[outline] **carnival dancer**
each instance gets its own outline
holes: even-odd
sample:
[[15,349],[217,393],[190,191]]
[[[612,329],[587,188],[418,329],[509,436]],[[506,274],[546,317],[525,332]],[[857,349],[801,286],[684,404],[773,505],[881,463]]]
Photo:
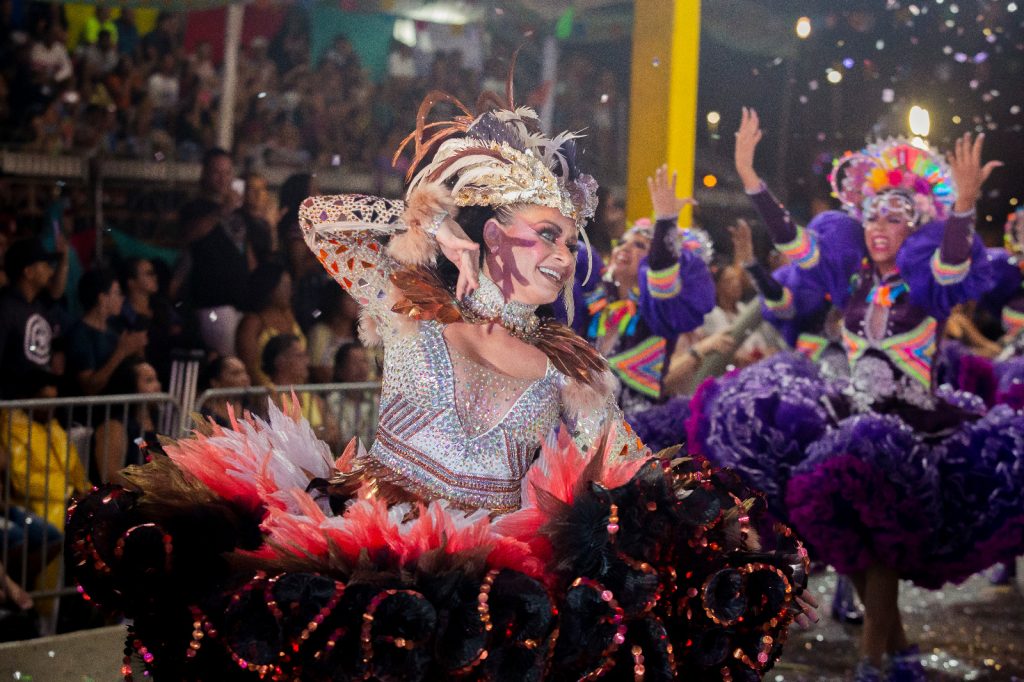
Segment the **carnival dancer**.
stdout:
[[[619,385],[616,391],[618,404],[627,416],[649,408],[662,398],[665,366],[680,335],[698,328],[715,303],[715,286],[707,266],[713,254],[710,238],[700,229],[678,227],[678,216],[684,206],[694,202],[676,197],[677,175],[663,165],[647,181],[656,221],[641,219],[632,224],[612,251],[610,263],[603,275],[578,259],[573,300],[580,300],[571,325],[605,357]],[[586,259],[587,249],[579,255]]]
[[924,679],[917,649],[908,644],[897,606],[900,577],[930,588],[961,580],[999,560],[1011,558],[1024,544],[1024,447],[1024,417],[1003,405],[986,412],[977,397],[934,390],[931,369],[943,323],[955,304],[979,297],[992,286],[991,266],[974,229],[974,206],[983,183],[999,162],[980,163],[983,138],[960,137],[947,163],[935,153],[901,140],[886,140],[838,160],[832,176],[834,188],[848,213],[827,212],[816,217],[806,229],[796,226],[753,169],[754,152],[762,134],[755,111],[744,110],[736,145],[736,167],[745,188],[778,246],[800,270],[797,285],[821,288],[843,312],[843,335],[852,374],[847,382],[828,382],[805,369],[779,362],[765,375],[760,367],[738,374],[739,395],[726,386],[694,408],[705,417],[703,445],[728,462],[731,445],[741,451],[738,462],[750,480],[773,480],[787,516],[819,557],[852,578],[866,607],[858,679],[875,680],[886,663],[888,680]]
[[[595,182],[577,169],[575,135],[544,136],[534,111],[515,107],[509,87],[505,101],[485,94],[474,113],[452,97],[433,91],[421,107],[413,135],[413,173],[406,203],[357,194],[307,199],[300,220],[307,243],[328,271],[362,306],[364,339],[382,342],[385,359],[379,429],[369,453],[353,444],[336,461],[304,422],[271,408],[270,424],[249,418],[167,446],[168,457],[127,472],[131,488],[104,488],[78,502],[69,521],[69,557],[89,597],[121,608],[135,620],[128,653],[138,652],[159,679],[435,680],[452,678],[509,680],[590,679],[606,674],[649,680],[758,680],[777,658],[790,621],[807,618],[799,594],[806,565],[799,546],[785,534],[775,552],[758,552],[753,529],[761,503],[732,475],[698,460],[653,457],[622,424],[603,358],[571,330],[535,312],[571,287],[581,228],[593,212]],[[457,109],[453,121],[427,121],[433,107],[442,102]]]

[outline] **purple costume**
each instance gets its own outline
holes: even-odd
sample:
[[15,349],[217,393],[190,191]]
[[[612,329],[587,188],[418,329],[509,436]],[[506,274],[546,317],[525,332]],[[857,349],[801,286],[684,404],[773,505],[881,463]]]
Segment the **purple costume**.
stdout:
[[979,300],[979,307],[994,317],[1001,318],[1006,346],[998,358],[993,360],[973,354],[959,342],[947,342],[941,350],[941,380],[959,389],[974,393],[982,398],[987,405],[1006,404],[1017,410],[1024,408],[1024,314],[1024,276],[1021,256],[1000,248],[989,248],[988,255],[994,274],[995,286]]
[[[618,300],[615,285],[601,279],[602,262],[599,256],[581,248],[577,256],[573,328],[603,353],[620,384],[615,397],[627,416],[644,411],[660,400],[664,368],[679,335],[697,328],[715,305],[715,286],[709,270],[697,253],[681,245],[675,219],[655,222],[649,254],[639,264],[638,278],[639,286],[624,300]],[[588,257],[591,261],[591,276],[586,278]]]
[[771,509],[804,536],[819,557],[845,574],[862,570],[880,562],[926,588],[956,582],[996,562],[1012,558],[1024,545],[1024,416],[1003,405],[987,412],[977,397],[933,388],[932,369],[942,328],[954,305],[980,297],[993,286],[992,266],[980,240],[973,233],[973,215],[957,215],[916,228],[904,242],[896,257],[897,272],[882,278],[868,260],[861,223],[842,212],[821,213],[806,229],[797,227],[767,189],[750,196],[777,244],[794,265],[784,273],[789,291],[814,291],[814,296],[791,296],[795,308],[824,290],[843,313],[843,340],[852,373],[847,380],[826,380],[811,366],[784,357],[755,365],[698,392],[691,406],[691,446],[719,464],[735,468],[752,484],[768,493]]

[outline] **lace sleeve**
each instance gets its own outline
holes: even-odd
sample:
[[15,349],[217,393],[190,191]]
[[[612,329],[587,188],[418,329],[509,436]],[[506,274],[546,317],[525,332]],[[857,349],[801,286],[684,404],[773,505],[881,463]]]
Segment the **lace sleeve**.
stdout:
[[377,325],[379,333],[389,329],[391,316],[387,296],[390,275],[396,268],[396,262],[387,254],[386,244],[389,237],[399,232],[402,226],[400,219],[405,209],[405,202],[366,195],[347,194],[342,195],[309,197],[302,203],[299,213],[299,221],[307,245],[330,275],[352,296]]

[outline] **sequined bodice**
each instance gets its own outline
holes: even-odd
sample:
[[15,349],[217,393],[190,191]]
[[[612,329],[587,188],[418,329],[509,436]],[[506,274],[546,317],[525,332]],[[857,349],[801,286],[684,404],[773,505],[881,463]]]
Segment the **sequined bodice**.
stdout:
[[[358,194],[308,198],[300,207],[300,222],[307,244],[330,275],[355,299],[362,309],[361,336],[371,329],[384,345],[385,362],[377,437],[366,457],[368,468],[424,502],[440,498],[462,507],[487,509],[501,514],[520,506],[521,482],[545,438],[563,423],[581,450],[591,447],[609,426],[616,426],[609,450],[614,457],[635,458],[648,452],[623,423],[622,414],[610,393],[600,402],[565,405],[564,394],[570,380],[549,362],[543,377],[536,381],[522,380],[493,371],[448,348],[442,324],[430,321],[414,322],[394,313],[390,278],[398,266],[387,252],[387,240],[401,230],[402,203]],[[474,312],[489,318],[499,316],[507,328],[528,326],[534,307],[504,300],[495,286],[482,279],[475,296]]]
[[880,400],[898,398],[923,408],[929,408],[933,402],[931,387],[932,365],[936,353],[939,328],[937,320],[911,302],[905,285],[899,277],[883,280],[880,284],[900,293],[877,295],[873,278],[863,274],[855,280],[854,289],[844,317],[843,340],[851,367],[851,389],[865,405]]
[[521,480],[546,434],[558,425],[561,375],[549,365],[544,377],[536,381],[512,378],[484,367],[448,347],[443,335],[444,326],[433,322],[420,323],[418,333],[396,335],[385,345],[385,373],[377,438],[369,455],[396,473],[426,497],[442,497],[463,506],[505,511],[519,507]]

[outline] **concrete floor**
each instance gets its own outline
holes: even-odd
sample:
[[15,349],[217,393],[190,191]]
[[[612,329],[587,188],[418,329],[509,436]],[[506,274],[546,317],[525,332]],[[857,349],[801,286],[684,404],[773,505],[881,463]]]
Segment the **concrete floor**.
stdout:
[[114,626],[19,642],[0,643],[0,682],[16,681],[27,682],[124,682],[119,669],[122,663],[125,634],[124,626]]
[[[1024,597],[1016,586],[992,586],[984,576],[974,576],[962,585],[937,591],[922,590],[908,583],[901,585],[901,605],[909,639],[920,646],[929,678],[936,682],[959,680],[1024,681]],[[834,572],[812,578],[812,589],[817,593],[822,606],[820,623],[809,631],[793,630],[781,662],[763,678],[767,682],[838,682],[851,679],[857,660],[857,649],[860,627],[836,624],[828,614],[836,578]]]

